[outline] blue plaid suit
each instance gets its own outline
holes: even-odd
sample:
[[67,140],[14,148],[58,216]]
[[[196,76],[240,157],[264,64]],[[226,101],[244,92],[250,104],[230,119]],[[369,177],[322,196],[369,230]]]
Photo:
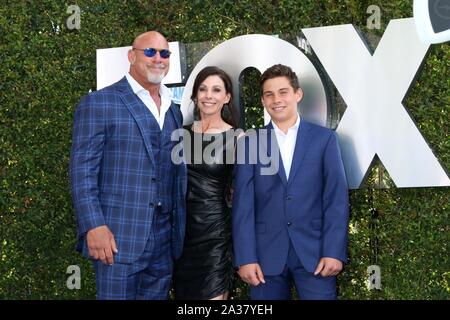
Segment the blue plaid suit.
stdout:
[[[162,203],[170,203],[170,208],[165,206],[164,211],[170,211],[171,231],[171,249],[173,258],[179,258],[183,247],[185,223],[186,168],[184,164],[177,165],[173,164],[173,175],[158,175],[157,165],[161,158],[156,159],[152,145],[153,133],[152,122],[157,123],[147,108],[134,93],[124,76],[119,82],[82,98],[75,112],[70,167],[70,171],[73,201],[77,217],[78,241],[77,249],[89,258],[85,237],[87,231],[98,226],[107,225],[114,235],[119,251],[114,257],[115,263],[131,264],[137,260],[145,250],[152,246],[152,225],[157,215],[157,206],[162,188],[169,184],[172,188],[171,199],[162,199]],[[180,110],[172,103],[166,114],[166,121],[174,119],[174,128],[182,128],[182,116]],[[175,179],[168,182],[168,177]]]

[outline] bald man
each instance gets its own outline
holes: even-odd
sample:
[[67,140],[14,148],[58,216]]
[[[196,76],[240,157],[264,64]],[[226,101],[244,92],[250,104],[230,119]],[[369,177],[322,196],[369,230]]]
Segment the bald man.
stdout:
[[112,85],[83,97],[75,110],[70,167],[72,196],[77,218],[78,244],[77,249],[86,257],[93,261],[96,277],[97,299],[167,299],[173,268],[173,260],[181,255],[185,226],[185,208],[186,170],[184,164],[176,165],[171,160],[171,152],[176,142],[171,140],[172,131],[182,127],[182,116],[180,110],[171,100],[170,90],[160,83],[169,70],[170,53],[167,40],[159,32],[151,31],[140,35],[134,40],[132,48],[128,53],[130,69],[128,74]]

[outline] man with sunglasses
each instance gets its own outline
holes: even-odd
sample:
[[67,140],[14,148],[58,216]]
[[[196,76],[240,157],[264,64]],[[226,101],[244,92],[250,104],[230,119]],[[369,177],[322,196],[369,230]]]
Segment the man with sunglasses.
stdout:
[[135,39],[128,55],[130,66],[129,73],[115,84],[83,97],[75,112],[70,168],[73,201],[77,217],[78,249],[84,256],[93,260],[96,275],[97,299],[167,299],[172,275],[173,259],[181,255],[185,226],[185,209],[186,169],[183,164],[177,165],[171,161],[171,151],[175,144],[171,137],[172,132],[182,127],[182,116],[180,110],[171,100],[170,90],[160,83],[168,71],[170,53],[167,40],[159,32],[151,31],[140,35]]

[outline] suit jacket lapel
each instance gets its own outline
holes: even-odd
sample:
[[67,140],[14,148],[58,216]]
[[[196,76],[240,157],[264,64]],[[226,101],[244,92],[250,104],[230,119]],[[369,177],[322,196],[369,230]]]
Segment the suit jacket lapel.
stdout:
[[277,155],[273,155],[278,158],[278,168],[277,173],[279,176],[284,186],[287,186],[287,180],[285,171],[280,151],[272,123],[270,122],[266,127],[268,136],[267,139],[263,139],[263,145],[266,140],[267,141],[267,145],[262,146],[266,148],[268,156],[271,158],[273,156],[271,155],[272,149],[272,143],[276,144],[274,145],[274,151],[277,151]]
[[310,131],[311,127],[306,121],[300,121],[299,127],[298,129],[296,143],[293,156],[289,179],[288,183],[290,184],[293,180],[297,171],[300,166],[303,159],[307,151],[309,145],[311,141],[311,135]]
[[[177,115],[174,109],[172,108],[177,108],[173,101],[172,101],[169,109],[172,115],[175,120],[177,128],[177,129],[182,127],[182,121]],[[166,115],[167,117],[167,114]]]
[[143,103],[134,93],[131,87],[125,77],[119,81],[119,89],[122,93],[121,98],[135,120],[141,133],[147,151],[151,162],[154,163],[154,158],[151,145],[148,124],[146,117],[150,117],[149,116],[147,108]]

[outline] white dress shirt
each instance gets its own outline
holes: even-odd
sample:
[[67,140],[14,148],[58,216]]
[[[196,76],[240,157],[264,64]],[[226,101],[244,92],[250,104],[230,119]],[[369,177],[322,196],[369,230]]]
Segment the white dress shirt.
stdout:
[[288,179],[292,163],[293,156],[295,148],[297,138],[297,134],[300,122],[300,117],[298,114],[295,124],[289,128],[286,134],[280,129],[277,126],[272,120],[272,123],[276,136],[283,164],[285,170],[287,180]]
[[126,75],[127,80],[131,87],[133,91],[150,111],[158,123],[161,130],[162,130],[165,118],[165,115],[171,104],[172,94],[171,92],[165,85],[161,84],[159,92],[161,99],[160,113],[156,105],[156,104],[150,94],[149,91],[144,88],[128,73]]

